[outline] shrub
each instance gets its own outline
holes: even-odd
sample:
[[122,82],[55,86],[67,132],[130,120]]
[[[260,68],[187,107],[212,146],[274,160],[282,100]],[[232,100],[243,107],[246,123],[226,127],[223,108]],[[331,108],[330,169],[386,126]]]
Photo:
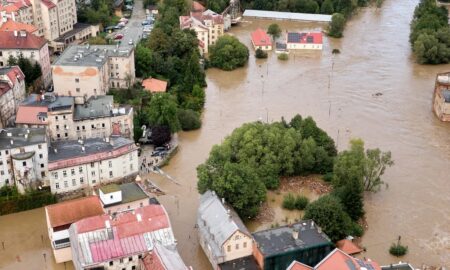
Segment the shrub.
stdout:
[[334,176],[332,172],[330,172],[326,173],[326,174],[322,176],[322,179],[327,182],[332,182]]
[[362,226],[359,224],[355,222],[353,222],[350,229],[350,233],[349,234],[355,237],[362,237],[363,233],[364,235],[364,230]]
[[292,210],[296,208],[296,198],[290,193],[286,194],[283,199],[282,207],[289,210]]
[[267,58],[268,56],[267,52],[263,51],[262,49],[258,48],[256,51],[255,56],[256,58],[261,59]]
[[235,37],[227,35],[224,35],[217,40],[216,44],[210,47],[210,64],[214,67],[229,71],[244,66],[248,59],[249,55],[249,51],[247,47],[243,44]]
[[338,49],[333,49],[332,52],[332,54],[340,54],[340,50]]
[[155,146],[161,146],[167,143],[171,140],[171,135],[170,128],[166,126],[154,126],[153,128],[152,126],[151,133],[152,131],[150,138],[152,142]]
[[289,58],[288,54],[284,53],[282,53],[278,55],[278,59],[284,61],[288,60]]
[[309,203],[309,199],[306,197],[302,195],[298,196],[297,196],[295,200],[295,208],[299,210],[304,210],[307,206]]
[[408,247],[406,246],[404,246],[399,243],[393,243],[390,248],[389,251],[390,254],[398,257],[406,255],[408,252]]
[[178,112],[178,118],[180,122],[182,130],[186,131],[198,129],[201,127],[201,122],[199,113],[189,109],[185,110],[183,109],[179,109]]
[[339,13],[335,13],[334,15],[333,13],[332,19],[329,25],[329,29],[328,34],[333,37],[340,38],[343,36],[343,32],[345,25],[346,20],[344,16],[345,15],[343,15]]

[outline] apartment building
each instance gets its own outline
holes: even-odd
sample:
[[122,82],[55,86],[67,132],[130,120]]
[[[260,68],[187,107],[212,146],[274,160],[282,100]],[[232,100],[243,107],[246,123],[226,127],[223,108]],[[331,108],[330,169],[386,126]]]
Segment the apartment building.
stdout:
[[65,50],[52,66],[54,87],[56,93],[60,95],[79,96],[89,96],[105,95],[110,88],[127,88],[134,83],[135,79],[134,54],[134,48],[132,45],[119,47],[112,45],[72,45]]
[[47,41],[42,38],[24,31],[17,31],[0,31],[0,52],[0,67],[7,66],[7,63],[10,56],[17,57],[22,56],[29,59],[33,62],[38,62],[41,67],[43,83],[45,87],[49,86],[52,80],[49,52]]
[[51,190],[54,193],[64,193],[98,186],[102,184],[110,183],[125,177],[132,177],[138,174],[138,148],[132,140],[120,137],[110,137],[103,139],[97,138],[75,141],[63,141],[52,143],[50,150],[49,148],[48,166]]
[[25,77],[21,69],[17,66],[10,67],[0,67],[0,128],[3,128],[13,124],[15,116],[19,106],[19,104],[25,97]]
[[39,127],[46,128],[48,136],[52,141],[85,139],[90,138],[105,138],[112,135],[132,138],[133,134],[133,109],[131,105],[121,106],[113,103],[113,96],[94,96],[87,99],[83,97],[78,97],[58,96],[48,93],[42,95],[32,94],[25,99],[20,105],[17,112],[16,125],[24,127]]
[[45,211],[48,231],[48,233],[56,263],[60,263],[67,262],[72,260],[72,254],[70,245],[69,230],[70,225],[82,219],[90,217],[104,214],[101,202],[98,196],[91,196],[67,201],[51,205],[45,207]]
[[[224,34],[225,29],[225,25],[229,25],[224,20],[230,20],[229,16],[226,18],[222,15],[214,12],[210,10],[207,10],[199,3],[194,0],[191,11],[189,16],[179,16],[180,26],[181,29],[192,29],[197,33],[197,37],[199,41],[199,49],[202,54],[208,53],[208,46],[215,44],[218,38]],[[231,20],[229,24],[231,27]]]
[[[171,249],[172,259],[170,257],[165,263],[174,263],[168,267],[162,268],[149,268],[152,269],[161,269],[182,270],[187,268],[180,259],[176,249],[176,243],[168,215],[164,207],[159,204],[151,204],[151,205],[138,208],[133,211],[128,211],[116,214],[111,216],[106,214],[83,219],[71,225],[69,231],[72,250],[72,258],[75,270],[95,269],[114,270],[128,269],[126,270],[137,270],[141,269],[142,259],[146,256],[156,251],[158,256],[163,253],[168,254],[159,247],[162,246],[167,250]],[[150,266],[161,266],[161,264],[154,264]]]
[[0,24],[8,20],[20,22],[26,24],[32,25],[34,23],[33,8],[29,0],[7,0],[0,3]]
[[42,184],[47,178],[47,160],[48,156],[47,141],[45,130],[42,129],[10,128],[0,130],[0,186],[7,185],[16,185],[21,192],[30,187],[35,187]]

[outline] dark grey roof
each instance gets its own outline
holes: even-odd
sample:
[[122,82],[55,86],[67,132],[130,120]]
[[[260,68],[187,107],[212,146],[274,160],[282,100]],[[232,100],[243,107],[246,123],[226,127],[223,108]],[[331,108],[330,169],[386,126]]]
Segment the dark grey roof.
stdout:
[[276,42],[276,49],[281,50],[286,50],[287,48],[287,44],[285,43]]
[[75,105],[73,119],[76,120],[91,119],[95,118],[110,117],[116,115],[124,115],[129,113],[131,109],[131,106],[127,106],[119,108],[113,108],[113,96],[93,96],[88,99],[84,104]]
[[[319,232],[319,229],[312,220],[307,220],[288,226],[288,225],[276,228],[261,231],[253,233],[253,236],[263,254],[267,257],[288,251],[305,249],[316,246],[325,245],[332,245],[330,239],[323,232]],[[293,236],[294,229],[299,232],[297,241]]]
[[[46,142],[46,133],[44,128],[8,128],[6,129],[0,129],[0,149],[4,150],[5,149],[11,149],[19,147],[44,143]],[[11,145],[11,139],[14,142]]]
[[232,208],[224,206],[214,191],[206,191],[201,197],[198,211],[197,224],[199,229],[199,233],[208,241],[209,246],[210,246],[215,257],[223,256],[222,246],[225,241],[237,231],[240,231],[250,236],[251,236],[247,229],[240,218]]
[[59,42],[65,42],[65,40],[76,35],[78,33],[90,27],[91,25],[83,23],[77,23],[73,25],[73,29],[61,36],[54,40],[54,41]]
[[219,265],[220,270],[259,270],[261,269],[252,255],[245,257],[226,262]]
[[[78,141],[74,140],[66,141],[53,142],[49,151],[48,161],[52,162],[74,158],[104,152],[108,152],[121,147],[134,144],[132,140],[126,138],[120,137],[111,137],[110,142],[106,142],[103,138],[96,138],[88,139],[82,142],[82,144]],[[55,154],[55,147],[57,150]],[[82,147],[84,147],[84,152],[82,148]]]
[[144,199],[148,198],[147,194],[140,188],[138,184],[134,183],[127,183],[120,185],[119,188],[122,192],[122,203],[126,203]]
[[72,45],[65,49],[58,59],[53,63],[53,66],[91,66],[100,67],[104,65],[108,57],[128,57],[135,48],[131,45],[127,45],[123,44],[120,48],[117,48],[116,45]]
[[301,39],[301,37],[300,33],[288,33],[287,38],[287,42],[290,43],[299,43]]
[[56,96],[50,93],[48,93],[43,95],[33,94],[29,95],[21,104],[21,105],[26,106],[47,107],[49,111],[65,110],[69,109],[73,106],[74,102],[74,98],[73,97],[63,96]]
[[450,90],[443,90],[442,94],[446,103],[450,103]]
[[406,263],[401,263],[397,264],[393,264],[385,266],[381,266],[381,269],[384,270],[414,270],[414,269],[410,264]]

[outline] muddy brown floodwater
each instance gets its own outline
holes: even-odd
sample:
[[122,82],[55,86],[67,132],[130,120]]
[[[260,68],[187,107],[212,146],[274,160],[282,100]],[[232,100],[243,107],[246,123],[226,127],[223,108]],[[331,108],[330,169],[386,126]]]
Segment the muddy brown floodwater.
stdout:
[[[159,198],[168,209],[181,254],[185,261],[196,269],[211,269],[198,243],[194,227],[199,196],[196,190],[196,166],[206,160],[212,145],[220,143],[234,129],[244,123],[260,119],[271,121],[279,120],[282,116],[289,118],[298,113],[306,116],[311,115],[336,141],[340,150],[346,147],[350,138],[357,137],[363,138],[368,147],[378,147],[384,150],[391,150],[396,164],[385,173],[384,180],[389,183],[389,188],[378,193],[366,195],[366,209],[369,227],[361,243],[368,249],[365,255],[383,264],[399,261],[388,254],[389,245],[400,235],[404,244],[409,245],[409,254],[401,260],[411,261],[417,268],[423,263],[450,267],[450,124],[438,122],[431,110],[432,92],[436,73],[450,70],[450,65],[430,66],[417,65],[413,59],[408,41],[409,25],[417,0],[385,0],[382,9],[369,8],[363,9],[347,25],[344,38],[337,40],[326,38],[323,52],[313,53],[298,52],[285,62],[278,61],[273,53],[265,60],[255,60],[253,48],[248,66],[232,72],[227,72],[211,69],[207,71],[207,98],[202,130],[180,134],[180,150],[163,170],[180,182],[180,186],[162,177],[153,176],[158,185],[170,194]],[[9,251],[0,250],[0,269],[46,269],[37,263],[42,261],[42,251],[48,250],[48,244],[43,249],[39,233],[45,232],[43,210],[35,210],[0,218],[0,241],[7,241]],[[232,29],[231,33],[239,38],[250,48],[250,32],[258,27],[266,28],[271,21],[250,20]],[[311,30],[320,30],[323,25],[291,22],[279,22],[283,29],[304,31]],[[334,47],[342,53],[334,56],[331,52]],[[60,267],[56,268],[47,263],[47,269],[65,269]],[[19,253],[22,263],[18,263],[16,257]],[[24,249],[12,248],[18,244]]]

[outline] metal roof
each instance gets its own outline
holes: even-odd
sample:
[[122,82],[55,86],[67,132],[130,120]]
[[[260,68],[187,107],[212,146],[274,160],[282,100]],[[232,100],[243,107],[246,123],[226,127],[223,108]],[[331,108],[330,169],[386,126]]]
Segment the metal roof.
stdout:
[[240,231],[250,236],[250,234],[242,221],[231,207],[226,208],[216,194],[212,191],[206,191],[201,197],[197,220],[199,231],[203,238],[208,240],[208,243],[215,257],[223,256],[222,244],[237,231]]
[[252,17],[272,19],[279,19],[303,21],[322,22],[331,22],[331,15],[316,14],[298,13],[286,12],[270,11],[258,10],[254,10],[246,9],[243,14],[244,17]]
[[[46,136],[45,129],[41,128],[8,128],[6,129],[0,129],[0,150],[7,149],[13,149],[19,147],[44,143],[46,143]],[[13,144],[10,144],[12,140]]]
[[131,106],[126,106],[119,108],[114,108],[113,104],[113,96],[109,95],[103,96],[93,96],[88,99],[84,104],[79,104],[75,105],[73,118],[75,121],[78,120],[91,119],[96,118],[109,117],[117,115],[124,115],[129,113],[131,109]]
[[122,45],[119,48],[115,45],[72,45],[67,48],[64,51],[58,59],[54,62],[52,66],[93,66],[100,67],[104,65],[108,57],[128,57],[135,48],[131,45]]
[[47,107],[49,111],[54,111],[61,110],[70,109],[74,103],[74,98],[67,96],[56,96],[50,93],[47,93],[43,95],[31,94],[27,97],[25,99],[20,105],[22,106],[45,107]]

